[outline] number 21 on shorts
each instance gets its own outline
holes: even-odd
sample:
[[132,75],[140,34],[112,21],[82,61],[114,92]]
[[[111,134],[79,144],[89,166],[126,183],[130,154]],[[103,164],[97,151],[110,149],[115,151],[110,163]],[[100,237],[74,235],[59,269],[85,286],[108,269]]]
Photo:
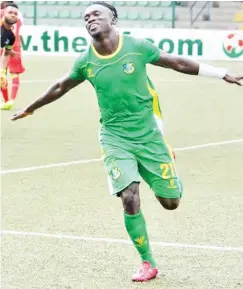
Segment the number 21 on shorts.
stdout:
[[160,169],[162,170],[162,179],[167,180],[169,180],[170,186],[170,188],[176,188],[175,186],[175,182],[176,174],[175,169],[173,163],[164,163],[160,165]]

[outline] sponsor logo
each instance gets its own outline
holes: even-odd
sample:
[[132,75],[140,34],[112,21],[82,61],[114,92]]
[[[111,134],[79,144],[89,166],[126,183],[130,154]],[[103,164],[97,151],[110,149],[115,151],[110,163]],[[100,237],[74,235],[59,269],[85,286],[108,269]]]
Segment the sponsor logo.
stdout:
[[231,33],[227,35],[223,42],[223,50],[226,55],[230,58],[238,58],[242,56],[243,54],[243,36],[237,33]]

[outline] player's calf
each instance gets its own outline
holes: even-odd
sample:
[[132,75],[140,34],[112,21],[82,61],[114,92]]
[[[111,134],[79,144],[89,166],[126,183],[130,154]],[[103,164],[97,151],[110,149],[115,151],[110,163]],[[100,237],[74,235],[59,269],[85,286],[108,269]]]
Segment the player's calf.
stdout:
[[12,82],[12,86],[11,99],[12,101],[16,101],[15,100],[17,96],[18,90],[19,92],[20,83],[19,78],[19,74],[11,73]]

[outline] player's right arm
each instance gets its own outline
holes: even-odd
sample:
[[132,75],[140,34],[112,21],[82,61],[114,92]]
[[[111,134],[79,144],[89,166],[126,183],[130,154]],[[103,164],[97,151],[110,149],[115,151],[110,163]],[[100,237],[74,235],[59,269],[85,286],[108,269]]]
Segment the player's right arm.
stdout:
[[64,77],[57,81],[53,84],[38,98],[24,109],[14,114],[10,119],[10,120],[14,121],[25,117],[34,113],[34,111],[46,105],[55,101],[60,98],[64,95],[69,91],[85,81],[85,77],[83,71],[84,71],[83,58],[79,58],[75,63],[72,70],[70,74]]
[[83,82],[85,80],[76,80],[72,79],[68,76],[66,76],[61,79],[57,81],[53,84],[38,98],[24,109],[20,111],[13,115],[10,119],[14,121],[18,119],[23,118],[31,114],[36,110],[46,105],[55,101],[60,98],[64,95],[69,91]]

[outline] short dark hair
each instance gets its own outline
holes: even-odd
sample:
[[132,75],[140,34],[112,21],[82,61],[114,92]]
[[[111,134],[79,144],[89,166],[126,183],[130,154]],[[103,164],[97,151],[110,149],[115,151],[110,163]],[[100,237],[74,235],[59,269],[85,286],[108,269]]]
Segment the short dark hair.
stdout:
[[101,5],[107,8],[111,11],[113,15],[115,20],[118,20],[118,13],[115,7],[114,6],[102,1],[93,1],[89,3],[91,4],[89,5]]
[[18,5],[15,3],[14,2],[6,4],[5,8],[9,7],[13,7],[19,9]]

